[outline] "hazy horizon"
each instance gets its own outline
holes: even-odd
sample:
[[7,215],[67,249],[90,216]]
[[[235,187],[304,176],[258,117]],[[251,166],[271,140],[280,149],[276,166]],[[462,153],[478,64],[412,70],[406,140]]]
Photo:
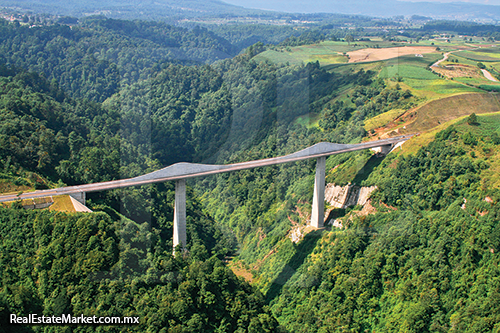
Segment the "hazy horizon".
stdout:
[[[420,2],[443,3],[474,3],[487,5],[491,5],[500,6],[500,0],[397,0],[395,1],[412,2]],[[234,5],[245,7],[250,2],[247,0],[220,0],[223,2]],[[259,1],[271,5],[281,4],[279,3],[286,4],[290,1],[279,0],[270,0],[265,1]],[[303,0],[303,4],[307,6],[311,4],[309,3],[311,2]]]

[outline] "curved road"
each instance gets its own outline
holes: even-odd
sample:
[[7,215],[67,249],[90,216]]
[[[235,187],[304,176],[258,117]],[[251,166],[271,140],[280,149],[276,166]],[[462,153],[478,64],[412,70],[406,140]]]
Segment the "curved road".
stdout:
[[449,56],[449,55],[454,51],[445,53],[443,58],[439,60],[435,63],[430,66],[431,68],[434,67],[438,67],[440,63],[447,60]]
[[494,77],[493,76],[490,72],[485,69],[481,69],[482,72],[486,79],[487,79],[494,82],[498,82],[498,80]]
[[29,192],[18,195],[14,194],[4,195],[0,195],[0,202],[5,202],[23,199],[37,198],[42,197],[101,191],[132,186],[136,186],[173,180],[184,179],[240,170],[273,165],[297,161],[310,159],[342,153],[396,144],[410,139],[413,135],[406,135],[397,137],[357,144],[339,144],[323,142],[314,145],[298,152],[279,157],[265,159],[225,165],[214,165],[187,163],[178,163],[151,173],[133,178],[90,184]]

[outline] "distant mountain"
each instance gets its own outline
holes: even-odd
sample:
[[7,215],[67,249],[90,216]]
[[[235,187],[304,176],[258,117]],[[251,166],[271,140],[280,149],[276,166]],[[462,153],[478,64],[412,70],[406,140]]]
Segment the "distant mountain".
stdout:
[[287,1],[269,0],[159,0],[152,1],[138,0],[88,0],[84,1],[74,0],[0,0],[0,9],[5,8],[21,12],[44,13],[65,16],[82,17],[92,15],[104,15],[111,18],[174,21],[185,19],[204,17],[219,17],[228,18],[245,16],[258,17],[271,17],[280,16],[284,13],[330,13],[363,15],[376,17],[411,16],[416,15],[442,19],[491,21],[495,22],[500,21],[500,5],[489,5],[466,2],[441,3],[431,2],[415,2],[391,0],[381,0],[377,1],[367,0],[319,0],[315,1],[303,0],[291,0]]
[[216,0],[157,0],[153,1],[135,0],[87,0],[85,1],[75,0],[0,0],[0,10],[2,7],[22,11],[30,11],[34,13],[43,13],[81,17],[91,15],[104,15],[108,17],[127,19],[139,19],[164,20],[167,18],[183,18],[198,17],[220,15],[242,15],[259,14],[264,11],[239,7]]
[[500,6],[496,5],[487,5],[475,3],[458,2],[448,3],[424,2],[411,2],[391,0],[381,0],[377,1],[363,0],[355,0],[351,1],[339,0],[318,0],[314,1],[302,0],[275,1],[263,0],[224,0],[229,4],[265,10],[269,10],[296,13],[316,13],[320,12],[329,13],[354,14],[382,17],[389,17],[399,15],[411,16],[412,15],[423,15],[438,18],[458,19],[500,20]]

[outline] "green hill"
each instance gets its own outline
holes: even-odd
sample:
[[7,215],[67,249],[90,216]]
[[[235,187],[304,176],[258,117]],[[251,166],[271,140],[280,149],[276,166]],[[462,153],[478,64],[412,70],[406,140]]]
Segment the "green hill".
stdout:
[[[235,48],[213,32],[200,28],[189,30],[158,23],[86,18],[78,27],[54,26],[30,28],[2,22],[0,81],[0,191],[17,192],[134,177],[179,162],[223,164],[274,157],[295,152],[318,142],[354,143],[406,133],[421,132],[386,157],[366,151],[329,156],[326,163],[328,184],[378,187],[366,204],[337,209],[329,202],[327,227],[316,231],[309,227],[315,167],[312,160],[187,180],[188,253],[172,256],[174,188],[173,182],[88,194],[86,203],[95,213],[58,212],[49,210],[25,210],[19,202],[0,208],[0,320],[7,321],[11,313],[55,315],[140,316],[139,326],[0,326],[0,332],[130,331],[135,332],[359,332],[371,331],[440,332],[475,332],[499,330],[498,287],[499,275],[500,124],[498,96],[472,83],[453,79],[427,68],[444,56],[439,53],[399,56],[387,60],[347,63],[343,52],[365,49],[367,45],[337,41],[291,46],[301,38],[270,46],[258,43],[233,58]],[[464,58],[454,54],[442,67]],[[397,43],[388,37],[381,47]],[[449,48],[468,47],[458,41]],[[342,229],[329,225],[333,219]]]

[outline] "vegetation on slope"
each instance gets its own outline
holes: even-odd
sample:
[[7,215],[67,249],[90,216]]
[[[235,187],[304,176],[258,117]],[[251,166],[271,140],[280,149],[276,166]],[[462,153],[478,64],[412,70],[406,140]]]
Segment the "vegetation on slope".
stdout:
[[[145,223],[139,224],[124,218],[113,218],[104,212],[88,214],[69,214],[0,208],[0,226],[2,233],[0,259],[0,266],[4,268],[1,275],[0,302],[1,332],[43,332],[47,329],[43,325],[25,326],[8,324],[10,312],[24,317],[31,313],[49,316],[66,314],[90,316],[139,316],[139,325],[95,327],[91,325],[79,325],[78,330],[82,332],[107,331],[155,332],[159,331],[180,332],[213,332],[217,331],[244,332],[276,332],[277,323],[264,305],[263,298],[248,285],[240,280],[216,258],[209,255],[211,247],[202,243],[192,243],[190,256],[174,258],[171,253],[171,246],[162,238],[161,231]],[[53,326],[62,332],[76,328],[71,326]]]
[[359,331],[367,330],[421,332],[433,331],[454,332],[497,331],[499,319],[497,303],[500,272],[498,268],[500,195],[498,187],[491,185],[498,181],[498,175],[492,172],[499,152],[498,127],[498,116],[477,116],[477,124],[470,125],[465,121],[436,134],[436,140],[415,155],[388,158],[370,176],[366,182],[378,184],[379,190],[373,199],[394,207],[390,210],[381,205],[377,214],[346,219],[346,230],[326,230],[309,257],[285,285],[280,295],[272,304],[273,311],[282,325],[291,331],[305,332],[316,331],[324,332]]
[[[478,115],[438,134],[433,142],[416,153],[379,159],[366,152],[329,157],[327,180],[341,185],[350,182],[379,186],[372,201],[378,213],[364,217],[347,210],[338,211],[346,230],[315,230],[294,244],[289,235],[306,224],[311,208],[314,162],[302,162],[210,177],[191,182],[188,191],[188,256],[173,258],[171,252],[174,187],[169,183],[88,195],[94,215],[22,211],[18,205],[0,210],[2,278],[0,310],[4,320],[10,312],[55,314],[140,315],[142,325],[125,328],[132,331],[171,332],[320,331],[485,331],[498,329],[497,291],[498,213],[498,115]],[[374,126],[364,128],[366,121],[395,110],[409,110],[430,98],[477,89],[444,79],[424,69],[441,55],[402,57],[381,63],[321,65],[317,62],[294,66],[257,60],[265,45],[255,44],[242,55],[209,65],[194,66],[187,58],[208,63],[235,49],[222,39],[203,29],[184,30],[160,24],[90,18],[74,29],[58,26],[30,29],[4,23],[0,46],[5,62],[44,72],[39,74],[10,66],[0,68],[0,159],[1,187],[11,191],[99,181],[135,176],[180,161],[228,163],[284,155],[321,141],[359,143],[367,134],[376,137]],[[240,281],[221,262],[239,243],[237,262],[254,276],[253,288]],[[323,36],[315,33],[283,42],[284,48]],[[483,95],[465,95],[453,101],[476,100],[486,99]],[[440,104],[430,102],[420,112],[432,114]],[[45,327],[14,327],[20,331],[42,331]],[[490,111],[495,111],[496,96],[488,96]],[[124,327],[98,327],[104,331],[121,331]],[[64,332],[72,327],[49,327]],[[299,119],[315,119],[313,126]],[[140,49],[126,48],[136,43]]]

